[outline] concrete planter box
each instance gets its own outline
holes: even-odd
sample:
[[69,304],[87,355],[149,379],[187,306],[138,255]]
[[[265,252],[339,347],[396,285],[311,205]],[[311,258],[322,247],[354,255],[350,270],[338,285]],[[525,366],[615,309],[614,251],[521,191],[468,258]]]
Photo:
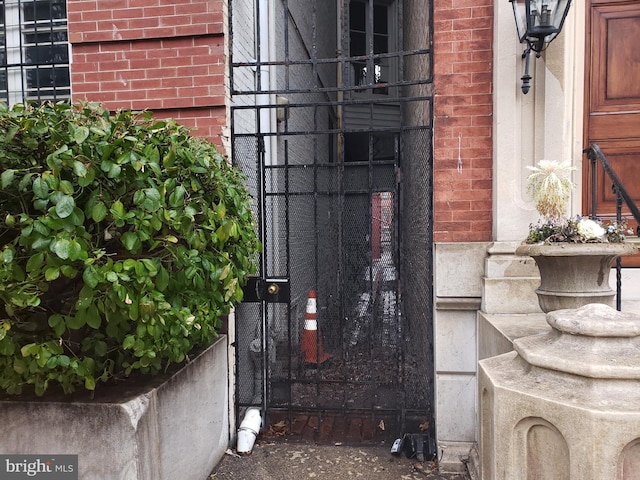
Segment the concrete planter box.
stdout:
[[100,389],[92,401],[84,391],[72,396],[45,399],[17,397],[0,401],[0,423],[2,430],[0,437],[0,454],[78,454],[79,478],[89,480],[204,480],[222,457],[228,444],[227,341],[222,335],[215,343],[178,371],[169,375],[155,377],[143,385],[124,385]]

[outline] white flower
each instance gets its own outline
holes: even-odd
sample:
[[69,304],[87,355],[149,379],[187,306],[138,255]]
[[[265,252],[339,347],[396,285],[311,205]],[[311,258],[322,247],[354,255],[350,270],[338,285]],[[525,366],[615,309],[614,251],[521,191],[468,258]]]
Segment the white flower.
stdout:
[[527,168],[532,172],[528,177],[528,183],[527,190],[531,194],[538,212],[549,221],[555,222],[562,218],[566,215],[567,205],[571,192],[575,188],[575,184],[570,180],[570,173],[576,168],[568,164],[550,160],[540,160],[535,167],[528,166]]
[[596,221],[589,219],[582,219],[578,222],[577,229],[579,234],[587,240],[592,240],[601,239],[606,235],[606,230],[600,225]]

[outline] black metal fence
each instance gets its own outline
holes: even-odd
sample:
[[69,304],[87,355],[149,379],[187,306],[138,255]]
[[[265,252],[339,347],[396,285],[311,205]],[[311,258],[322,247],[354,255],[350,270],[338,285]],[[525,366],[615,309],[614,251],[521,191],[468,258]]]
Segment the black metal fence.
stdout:
[[238,408],[259,404],[268,415],[283,414],[291,427],[295,414],[308,413],[319,416],[366,417],[389,435],[433,429],[432,212],[432,118],[430,24],[417,28],[408,10],[419,4],[429,12],[428,2],[401,2],[345,1],[341,10],[326,6],[325,2],[284,2],[274,6],[276,22],[270,55],[264,55],[265,25],[257,20],[247,32],[246,2],[230,1],[232,111],[232,159],[247,175],[263,244],[259,275],[277,290],[270,278],[286,279],[287,297],[272,301],[244,303],[237,309],[235,339]]
[[[636,231],[636,235],[640,236],[640,211],[635,202],[624,186],[623,183],[600,148],[597,144],[593,144],[584,150],[590,160],[591,188],[591,218],[598,218],[597,203],[598,175],[598,164],[601,165],[603,174],[611,181],[611,188],[616,197],[616,221],[621,222],[623,218],[622,211],[623,204],[626,205],[637,224]],[[622,294],[622,262],[620,256],[616,260],[616,304],[617,310],[621,310]]]

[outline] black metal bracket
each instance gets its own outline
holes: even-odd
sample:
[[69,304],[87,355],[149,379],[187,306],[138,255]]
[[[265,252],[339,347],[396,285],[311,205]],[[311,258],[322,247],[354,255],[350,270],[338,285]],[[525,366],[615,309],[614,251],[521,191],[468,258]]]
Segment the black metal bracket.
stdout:
[[257,302],[278,303],[288,303],[290,299],[290,283],[289,278],[284,277],[266,278],[252,276],[247,278],[247,282],[243,289],[244,296],[242,302]]
[[522,84],[521,89],[523,94],[527,94],[530,89],[530,82],[532,77],[529,73],[529,61],[531,48],[529,44],[524,51],[521,57],[525,60],[525,64],[523,76],[521,78]]

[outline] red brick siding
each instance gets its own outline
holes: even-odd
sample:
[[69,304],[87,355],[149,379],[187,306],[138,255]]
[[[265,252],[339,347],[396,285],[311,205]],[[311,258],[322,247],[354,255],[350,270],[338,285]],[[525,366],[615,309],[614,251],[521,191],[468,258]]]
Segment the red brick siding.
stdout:
[[114,0],[107,2],[76,0],[68,0],[69,36],[72,47],[72,92],[74,100],[98,101],[110,109],[149,109],[159,118],[176,117],[200,135],[207,136],[220,145],[220,135],[225,123],[225,58],[223,28],[222,0],[198,1],[185,3],[175,0],[173,5],[166,0]]
[[223,31],[223,1],[199,1],[181,2],[176,0],[173,4],[165,0],[118,0],[100,1],[68,0],[69,37],[72,44],[80,43],[131,40],[137,40],[141,38],[166,38],[203,35],[221,35]]
[[[435,84],[434,155],[434,241],[489,241],[492,237],[492,54],[493,28],[493,0],[434,0],[434,80]],[[458,169],[458,157],[462,168]]]
[[187,126],[193,130],[197,135],[208,138],[218,146],[221,152],[223,150],[223,146],[221,138],[221,133],[226,124],[225,107],[217,107],[198,109],[189,109],[155,111],[154,116],[158,118],[174,118],[181,124]]

